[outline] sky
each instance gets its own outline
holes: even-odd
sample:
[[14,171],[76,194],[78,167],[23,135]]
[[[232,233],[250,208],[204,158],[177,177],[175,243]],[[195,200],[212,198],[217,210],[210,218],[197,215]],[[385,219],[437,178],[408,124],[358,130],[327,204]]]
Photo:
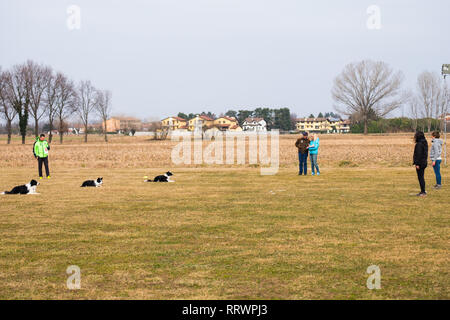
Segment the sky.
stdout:
[[[0,66],[5,69],[29,59],[46,64],[66,74],[75,81],[90,80],[97,88],[112,90],[113,113],[152,119],[158,119],[181,112],[188,113],[211,111],[218,115],[228,110],[251,109],[258,107],[289,108],[300,117],[334,110],[331,90],[334,79],[348,63],[368,59],[385,61],[395,70],[401,70],[405,76],[404,89],[415,88],[417,76],[424,70],[440,72],[442,63],[450,63],[450,0],[421,1],[417,0],[320,0],[310,1],[288,0],[112,0],[0,0]],[[366,22],[374,16],[366,11],[372,5],[378,6],[381,29],[369,29]],[[79,30],[73,13],[67,11],[72,4],[79,8]],[[408,112],[406,107],[396,115]]]

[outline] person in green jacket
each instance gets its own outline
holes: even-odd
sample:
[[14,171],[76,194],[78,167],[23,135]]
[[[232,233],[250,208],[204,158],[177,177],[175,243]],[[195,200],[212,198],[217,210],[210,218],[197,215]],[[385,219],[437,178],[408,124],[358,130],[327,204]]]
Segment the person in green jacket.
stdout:
[[48,153],[50,149],[50,145],[48,143],[45,139],[45,134],[41,134],[40,137],[36,137],[36,140],[33,147],[34,156],[38,161],[38,170],[40,179],[44,178],[43,177],[42,172],[42,164],[46,165],[45,166],[46,173],[47,177],[47,179],[50,179],[50,174],[48,162]]

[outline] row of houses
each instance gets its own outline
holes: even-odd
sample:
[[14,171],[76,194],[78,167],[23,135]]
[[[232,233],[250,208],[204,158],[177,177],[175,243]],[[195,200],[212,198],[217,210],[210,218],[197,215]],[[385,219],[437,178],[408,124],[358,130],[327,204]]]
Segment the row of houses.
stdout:
[[224,116],[214,119],[204,115],[198,115],[193,118],[188,120],[178,117],[170,117],[166,118],[161,121],[163,129],[186,131],[195,131],[195,128],[205,130],[212,129],[216,129],[220,131],[267,131],[267,124],[263,118],[246,118],[241,127],[235,117]]
[[313,133],[350,133],[350,120],[345,120],[333,118],[301,118],[296,120],[296,127],[297,131],[302,132],[300,131],[305,131]]
[[[177,131],[185,131],[206,130],[210,129],[222,131],[244,131],[263,132],[267,131],[267,123],[263,118],[253,117],[246,118],[241,126],[235,117],[223,116],[216,119],[213,119],[205,115],[197,115],[194,118],[187,120],[177,116],[171,116],[161,120],[160,130]],[[296,120],[296,131],[300,132],[304,131],[320,133],[346,133],[350,132],[350,121],[346,120],[330,118],[300,118]],[[106,121],[106,130],[109,132],[121,132],[133,130],[137,131],[150,131],[150,125],[137,118],[131,117],[112,117]]]

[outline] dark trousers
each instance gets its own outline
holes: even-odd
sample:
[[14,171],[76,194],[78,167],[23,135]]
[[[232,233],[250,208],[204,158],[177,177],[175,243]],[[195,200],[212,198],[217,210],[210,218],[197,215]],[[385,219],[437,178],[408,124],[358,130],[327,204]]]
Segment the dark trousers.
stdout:
[[43,158],[39,158],[38,156],[38,165],[39,177],[42,177],[42,164],[44,164],[47,176],[50,176],[48,161],[48,157]]
[[307,173],[307,163],[308,153],[303,154],[299,152],[298,156],[299,158],[299,174],[302,174],[306,175]]
[[421,190],[421,193],[425,193],[425,181],[424,176],[425,168],[416,169],[416,170],[420,186]]

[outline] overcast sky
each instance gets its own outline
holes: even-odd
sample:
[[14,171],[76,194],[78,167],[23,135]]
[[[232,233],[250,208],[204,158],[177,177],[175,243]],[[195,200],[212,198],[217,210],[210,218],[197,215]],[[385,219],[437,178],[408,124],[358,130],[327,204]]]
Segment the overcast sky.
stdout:
[[[307,116],[311,113],[334,111],[330,92],[334,78],[346,64],[364,59],[382,60],[405,73],[405,88],[415,86],[417,75],[424,70],[440,72],[441,63],[450,63],[450,0],[421,1],[417,0],[319,0],[311,1],[289,0],[89,0],[28,0],[0,0],[0,64],[4,69],[30,59],[53,66],[77,81],[89,79],[97,88],[112,90],[114,113],[159,118],[180,112],[195,113],[208,110],[218,114],[232,109],[263,107],[288,107],[299,116]],[[381,30],[367,29],[367,9],[372,4],[380,7]],[[69,30],[67,8],[76,4],[81,10],[80,29]]]

